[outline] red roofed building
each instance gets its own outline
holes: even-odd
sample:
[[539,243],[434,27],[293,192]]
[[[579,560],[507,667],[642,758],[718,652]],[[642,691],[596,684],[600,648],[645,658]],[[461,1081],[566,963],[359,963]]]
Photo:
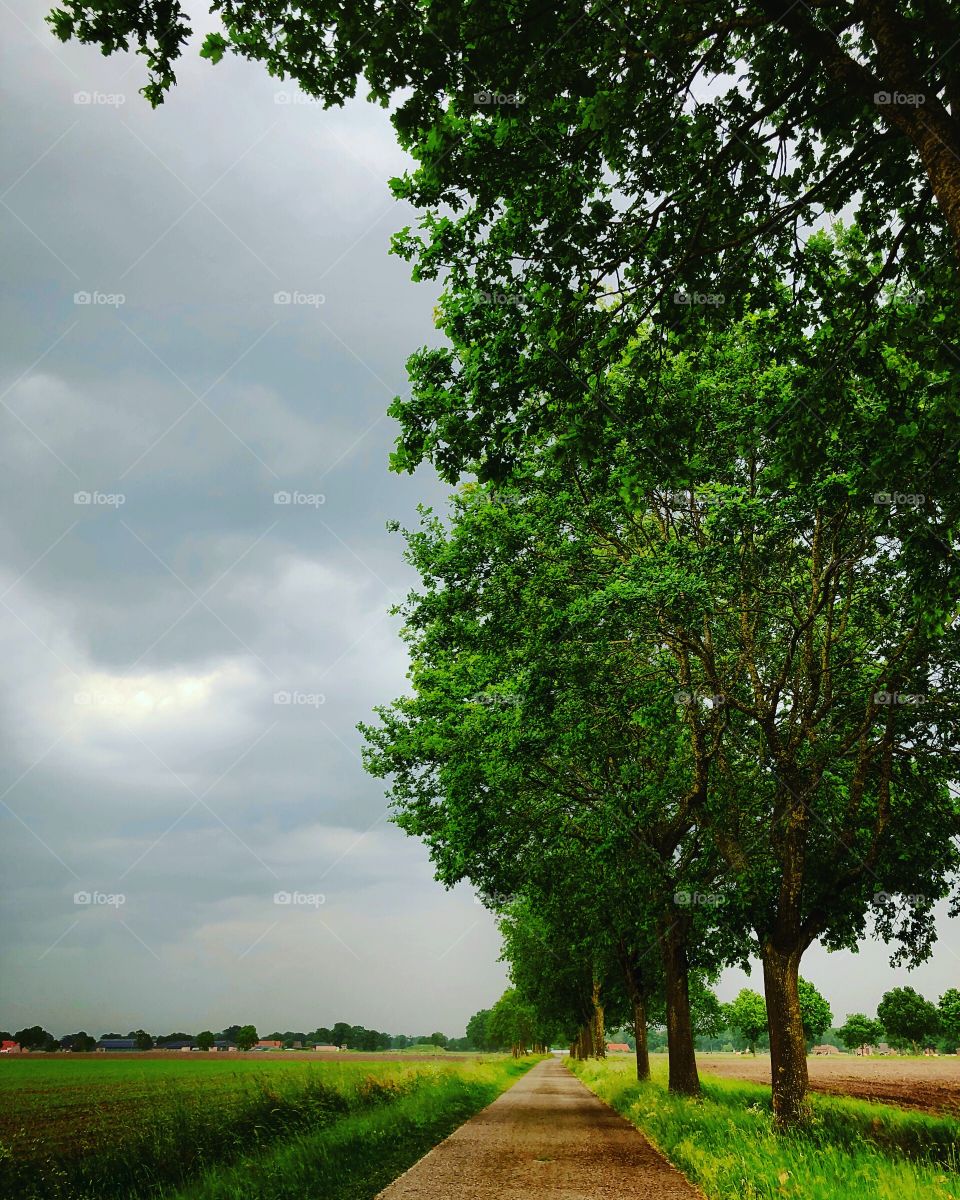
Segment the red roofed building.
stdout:
[[266,1050],[283,1049],[283,1043],[279,1040],[261,1040],[256,1043],[256,1048]]
[[625,1043],[611,1043],[606,1044],[606,1049],[608,1053],[626,1052],[630,1053],[630,1046]]

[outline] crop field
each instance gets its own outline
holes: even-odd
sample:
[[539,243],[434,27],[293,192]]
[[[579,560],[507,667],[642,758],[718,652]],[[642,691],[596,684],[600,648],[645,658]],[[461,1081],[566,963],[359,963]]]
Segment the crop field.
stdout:
[[[340,1141],[337,1176],[324,1193],[338,1196],[337,1187],[355,1187],[350,1196],[370,1195],[442,1137],[514,1081],[529,1065],[491,1056],[435,1061],[317,1061],[284,1057],[274,1060],[264,1056],[107,1059],[103,1057],[11,1059],[0,1063],[0,1192],[4,1197],[84,1199],[157,1195],[281,1195],[270,1163],[278,1154],[284,1156],[283,1187],[314,1187],[331,1161],[325,1145],[332,1138]],[[243,1182],[234,1188],[229,1171],[241,1171]],[[365,1182],[358,1186],[350,1165],[355,1164]],[[308,1179],[296,1167],[312,1162]],[[365,1161],[379,1143],[376,1162]],[[262,1174],[263,1191],[252,1180]]]
[[839,1096],[811,1095],[811,1123],[784,1136],[774,1131],[770,1087],[735,1079],[703,1076],[703,1099],[695,1100],[667,1093],[665,1062],[656,1061],[650,1082],[638,1084],[632,1062],[621,1060],[570,1063],[581,1081],[639,1128],[660,1151],[712,1200],[758,1200],[769,1197],[795,1197],[800,1200],[955,1200],[960,1196],[960,1121],[948,1115],[935,1116]]

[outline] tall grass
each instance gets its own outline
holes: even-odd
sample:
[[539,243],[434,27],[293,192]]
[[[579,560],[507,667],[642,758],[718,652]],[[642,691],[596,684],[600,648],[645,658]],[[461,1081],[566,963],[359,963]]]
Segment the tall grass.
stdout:
[[154,1195],[163,1187],[180,1187],[220,1164],[255,1158],[264,1150],[270,1155],[279,1143],[331,1128],[348,1117],[379,1112],[411,1098],[428,1096],[432,1089],[446,1089],[452,1076],[479,1071],[478,1082],[504,1081],[507,1073],[495,1065],[378,1064],[374,1074],[366,1063],[318,1065],[298,1073],[271,1070],[230,1080],[231,1087],[155,1083],[146,1096],[141,1096],[127,1121],[118,1120],[107,1139],[93,1112],[91,1118],[97,1137],[77,1155],[65,1154],[56,1143],[44,1152],[44,1129],[39,1127],[33,1146],[21,1139],[18,1153],[0,1153],[0,1195],[11,1200],[107,1200]]
[[264,1146],[260,1153],[248,1155],[234,1165],[207,1172],[188,1187],[169,1196],[166,1200],[303,1200],[307,1197],[321,1197],[325,1200],[369,1200],[443,1138],[491,1101],[533,1063],[504,1062],[448,1072],[428,1087],[421,1088],[385,1108],[348,1117],[325,1129],[301,1135],[272,1150]]
[[628,1063],[571,1063],[581,1080],[635,1125],[712,1200],[784,1200],[953,1200],[960,1197],[960,1122],[852,1099],[812,1095],[813,1120],[806,1129],[785,1135],[774,1130],[768,1086],[712,1078],[703,1082],[703,1099],[698,1101],[669,1095],[663,1070],[657,1069],[651,1083],[638,1084]]

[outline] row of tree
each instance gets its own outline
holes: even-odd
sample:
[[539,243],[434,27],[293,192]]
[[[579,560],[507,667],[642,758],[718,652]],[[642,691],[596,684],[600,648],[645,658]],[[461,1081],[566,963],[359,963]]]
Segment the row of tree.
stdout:
[[[362,89],[387,108],[414,167],[392,185],[421,215],[393,244],[420,278],[444,281],[435,319],[446,340],[412,356],[410,395],[391,407],[401,426],[392,465],[406,471],[430,461],[451,484],[469,478],[446,521],[426,515],[408,549],[425,587],[404,606],[413,687],[367,731],[370,770],[391,778],[398,822],[428,843],[442,881],[472,880],[500,916],[517,997],[535,1013],[534,1041],[562,1025],[583,1054],[602,1048],[604,1021],[628,1012],[637,1032],[639,1070],[647,1021],[664,1011],[674,1091],[698,1092],[694,1037],[712,1019],[709,982],[723,966],[761,959],[778,1122],[805,1118],[806,1061],[798,970],[810,944],[851,948],[869,933],[893,944],[897,961],[916,962],[931,952],[934,905],[950,894],[957,867],[960,672],[957,637],[959,491],[957,487],[960,208],[959,21],[949,6],[857,5],[584,4],[326,3],[301,7],[252,0],[216,13],[201,53],[212,62],[239,53],[332,105]],[[192,15],[142,0],[69,0],[49,17],[56,36],[143,52],[154,105],[172,85]],[[810,232],[847,209],[858,223],[835,237]]]
[[[851,1051],[876,1046],[885,1041],[899,1051],[938,1047],[948,1053],[956,1053],[960,1047],[960,989],[948,989],[934,1005],[910,986],[892,988],[882,996],[875,1019],[860,1013],[848,1014],[845,1023],[834,1031],[837,1041]],[[535,1006],[525,1002],[515,988],[508,989],[493,1008],[477,1011],[467,1024],[467,1039],[472,1049],[491,1051],[511,1050],[515,1054],[545,1048],[540,1039],[548,1033],[539,1023]],[[704,1004],[701,996],[700,1008],[711,1013],[711,1020],[699,1020],[697,1042],[741,1043],[755,1055],[758,1045],[768,1046],[769,1024],[765,999],[760,993],[744,987],[730,1004]],[[808,1051],[832,1029],[833,1015],[830,1005],[813,984],[800,977],[798,991],[802,1028]],[[633,1049],[637,1048],[634,1031],[622,1031]],[[653,1048],[652,1031],[660,1027],[648,1021],[648,1047]],[[555,1043],[562,1029],[553,1028],[546,1044]]]
[[[419,1045],[459,1050],[477,1049],[468,1038],[450,1038],[441,1032],[418,1036],[400,1034],[392,1035],[338,1021],[333,1027],[320,1027],[308,1033],[290,1031],[269,1033],[263,1040],[278,1041],[286,1048],[305,1047],[319,1044],[360,1051],[374,1051],[411,1048]],[[218,1033],[208,1030],[195,1034],[179,1032],[155,1036],[139,1028],[126,1034],[106,1033],[101,1035],[100,1041],[119,1039],[132,1040],[138,1050],[161,1049],[172,1043],[191,1043],[201,1050],[210,1050],[219,1042],[235,1045],[241,1050],[249,1050],[261,1040],[255,1025],[230,1025]],[[23,1049],[34,1051],[65,1050],[79,1052],[93,1052],[99,1040],[83,1031],[57,1038],[37,1024],[14,1033],[0,1032],[0,1039],[14,1041]]]
[[[895,945],[894,962],[918,963],[932,952],[937,902],[951,895],[958,869],[960,677],[955,571],[940,497],[881,493],[867,451],[897,408],[902,420],[948,379],[902,342],[914,318],[889,289],[879,318],[826,377],[816,375],[804,308],[785,290],[780,304],[718,332],[703,328],[697,349],[665,343],[653,328],[637,329],[629,357],[606,373],[607,422],[592,434],[598,460],[577,462],[555,435],[523,444],[508,480],[463,485],[443,520],[428,511],[406,544],[423,586],[402,605],[413,687],[364,728],[368,769],[389,780],[398,824],[428,842],[438,877],[448,885],[467,878],[498,914],[512,981],[538,1018],[536,1040],[562,1024],[580,1055],[601,1051],[605,1017],[636,1024],[640,1073],[646,1073],[643,1030],[661,1009],[668,1030],[672,1090],[699,1092],[694,1043],[701,1023],[711,1021],[709,985],[723,967],[761,960],[778,1122],[785,1126],[806,1119],[807,1062],[800,993],[801,958],[812,944],[854,949],[868,933]],[[767,430],[770,408],[814,404],[822,389],[841,389],[851,418],[845,431],[821,444],[822,462],[801,481],[788,478]],[[818,238],[824,281],[880,271],[856,237]],[[660,444],[684,439],[684,469],[663,460]]]

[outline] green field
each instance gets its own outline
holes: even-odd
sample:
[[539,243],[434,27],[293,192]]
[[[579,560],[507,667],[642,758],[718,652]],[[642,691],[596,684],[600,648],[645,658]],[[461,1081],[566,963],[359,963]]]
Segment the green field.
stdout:
[[703,1099],[693,1100],[669,1095],[666,1089],[666,1067],[657,1062],[650,1083],[638,1084],[633,1063],[620,1060],[569,1063],[583,1082],[639,1129],[712,1200],[763,1200],[792,1197],[803,1200],[956,1200],[960,1195],[960,1121],[852,1099],[812,1094],[812,1120],[806,1129],[786,1135],[774,1131],[769,1086],[712,1077],[703,1079]]
[[35,1058],[0,1062],[0,1195],[21,1200],[50,1197],[77,1200],[164,1195],[294,1197],[323,1184],[325,1196],[369,1197],[457,1125],[489,1102],[533,1063],[493,1057],[425,1062],[195,1059],[85,1060]]

